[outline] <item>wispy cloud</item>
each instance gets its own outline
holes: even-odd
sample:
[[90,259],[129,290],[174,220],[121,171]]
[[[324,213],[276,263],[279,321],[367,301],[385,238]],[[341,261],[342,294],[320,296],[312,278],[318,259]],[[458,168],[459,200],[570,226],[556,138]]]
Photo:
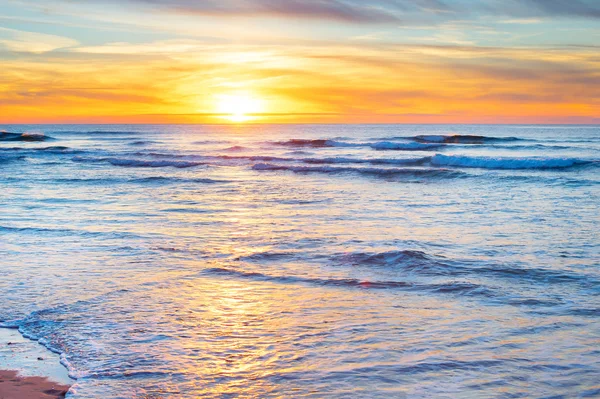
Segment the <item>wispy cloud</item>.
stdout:
[[184,13],[193,13],[201,15],[215,15],[233,17],[240,16],[279,17],[325,19],[356,23],[413,23],[414,21],[453,20],[475,15],[489,15],[514,17],[513,21],[532,21],[538,17],[557,17],[600,18],[600,3],[596,0],[481,0],[476,2],[463,0],[376,0],[367,2],[360,0],[212,0],[199,1],[190,0],[127,0],[132,3],[144,4],[168,10]]
[[248,1],[232,0],[222,0],[218,1],[210,0],[204,1],[182,0],[130,0],[135,2],[148,4],[185,13],[194,13],[203,15],[277,17],[311,18],[316,19],[327,19],[358,23],[367,23],[396,22],[400,19],[393,8],[389,8],[387,2],[382,1],[369,3],[354,1],[330,0],[252,0]]
[[57,49],[75,46],[79,43],[76,40],[61,36],[40,33],[23,31],[14,29],[0,27],[0,46],[10,51],[18,52],[39,53],[49,52]]

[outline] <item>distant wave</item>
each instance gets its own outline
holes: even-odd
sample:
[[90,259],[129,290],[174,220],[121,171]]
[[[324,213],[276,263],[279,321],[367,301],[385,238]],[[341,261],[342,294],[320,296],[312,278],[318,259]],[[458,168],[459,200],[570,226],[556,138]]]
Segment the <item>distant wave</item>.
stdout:
[[384,165],[421,165],[430,161],[431,157],[405,158],[362,158],[340,157],[314,158],[307,158],[283,157],[264,155],[186,155],[162,153],[150,152],[136,152],[131,155],[144,157],[148,157],[205,161],[216,161],[223,160],[228,161],[233,160],[237,160],[257,162],[291,162],[311,164],[361,164]]
[[437,154],[431,158],[431,164],[438,166],[455,166],[469,168],[500,169],[556,169],[565,168],[592,163],[594,161],[585,160],[574,158],[502,158],[465,156]]
[[363,158],[334,157],[329,158],[306,158],[298,159],[297,161],[310,164],[340,164],[346,163],[363,164],[386,165],[421,165],[431,160],[431,157],[424,157],[403,159],[385,158],[361,159]]
[[[352,147],[369,147],[376,150],[417,151],[425,151],[438,149],[448,144],[481,144],[517,141],[522,139],[514,137],[493,137],[469,135],[421,135],[409,137],[390,137],[381,141],[371,142],[355,143],[329,139],[292,139],[284,141],[269,142],[275,145],[302,148]],[[404,142],[392,141],[390,140],[404,140]]]
[[183,182],[188,183],[208,184],[227,183],[232,182],[228,180],[215,179],[205,178],[178,178],[162,176],[152,176],[148,177],[128,180],[131,182],[138,183],[160,182],[171,183],[179,183]]
[[140,146],[145,145],[154,144],[157,142],[150,140],[136,140],[138,141],[134,141],[130,143],[129,144],[129,145],[136,146]]
[[[106,177],[92,178],[56,178],[40,179],[35,181],[44,181],[65,184],[79,184],[102,185],[133,184],[159,184],[163,185],[181,183],[207,184],[230,183],[231,181],[227,180],[204,178],[184,178],[168,176],[148,176],[150,177],[132,178]],[[22,179],[14,178],[11,180],[24,180]]]
[[0,224],[0,232],[11,233],[25,233],[35,235],[43,234],[45,235],[68,236],[99,237],[128,238],[139,238],[139,236],[133,233],[117,231],[104,232],[100,231],[92,231],[81,229],[59,228],[31,227],[24,227],[2,226]]
[[152,168],[165,167],[188,168],[207,164],[204,162],[183,161],[177,160],[146,160],[140,159],[118,158],[105,158],[83,157],[75,157],[71,159],[75,162],[89,163],[107,162],[115,166],[130,167],[150,167]]
[[353,143],[348,143],[334,140],[326,139],[289,139],[291,140],[283,141],[271,142],[271,144],[283,146],[298,147],[310,147],[314,148],[335,147],[358,147],[363,146],[363,144]]
[[293,166],[265,163],[259,163],[252,166],[252,169],[258,171],[291,171],[295,173],[323,173],[328,174],[351,173],[356,173],[365,175],[382,176],[380,177],[391,176],[430,177],[458,177],[465,176],[465,173],[444,169],[421,169],[399,168],[368,168],[346,167],[322,166],[318,167],[306,166]]
[[0,156],[0,164],[5,164],[10,163],[14,161],[21,160],[25,159],[27,157],[20,155],[22,156],[6,156],[2,155],[4,156]]
[[0,142],[16,141],[27,142],[37,142],[51,140],[54,138],[45,135],[42,133],[18,133],[0,132]]
[[259,155],[253,156],[245,156],[223,155],[207,155],[202,158],[216,160],[246,160],[258,162],[267,161],[265,162],[278,161],[291,161],[295,159],[291,158],[287,158],[272,156],[263,156]]
[[387,158],[374,158],[370,159],[343,157],[313,158],[289,158],[270,156],[237,156],[219,155],[217,156],[206,156],[205,159],[241,160],[247,160],[257,162],[297,162],[309,164],[362,164],[385,165],[420,165],[429,161],[432,157],[424,157],[403,159]]
[[223,150],[224,151],[232,152],[236,152],[243,151],[247,149],[246,147],[236,145],[236,146],[229,147]]
[[96,130],[92,131],[88,131],[83,133],[98,135],[131,135],[142,134],[142,132],[130,131],[111,131]]
[[410,151],[429,150],[438,148],[444,145],[443,143],[421,143],[417,142],[401,143],[387,141],[383,141],[372,143],[352,143],[329,139],[291,139],[286,141],[272,142],[270,143],[276,145],[294,147],[322,148],[345,147],[369,147],[378,150],[399,150]]
[[415,151],[432,150],[437,149],[445,145],[444,144],[428,143],[411,142],[407,143],[401,143],[386,141],[382,141],[376,143],[370,144],[370,147],[377,150],[392,150]]
[[517,141],[522,139],[514,137],[493,137],[474,135],[420,135],[412,137],[414,140],[419,142],[426,143],[450,143],[473,144],[479,144],[496,142],[500,142]]
[[0,151],[5,152],[29,152],[34,151],[39,152],[61,154],[72,154],[85,152],[83,150],[79,150],[73,149],[69,147],[63,146],[50,146],[48,147],[40,147],[36,148],[28,147],[10,147],[0,148]]
[[529,145],[491,145],[491,147],[506,150],[529,150],[533,149],[550,150],[560,150],[571,149],[576,148],[571,146],[554,145],[534,144]]
[[198,141],[195,141],[191,143],[194,144],[199,145],[216,144],[226,144],[230,143],[230,141],[224,140],[202,140]]

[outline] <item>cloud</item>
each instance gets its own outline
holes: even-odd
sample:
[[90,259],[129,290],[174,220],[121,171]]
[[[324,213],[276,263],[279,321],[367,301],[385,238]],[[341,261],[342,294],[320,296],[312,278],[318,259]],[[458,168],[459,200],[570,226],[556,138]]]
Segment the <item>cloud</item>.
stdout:
[[544,17],[562,18],[566,17],[589,18],[600,18],[600,2],[596,0],[482,0],[475,2],[468,0],[378,0],[366,2],[362,0],[209,0],[202,1],[190,0],[127,0],[131,3],[143,4],[176,12],[208,16],[300,18],[331,20],[354,23],[395,23],[412,24],[416,22],[458,20],[468,17],[476,17],[484,15],[499,16],[514,18],[510,23],[533,23],[535,18]]
[[528,0],[524,3],[528,3],[532,10],[539,10],[542,15],[559,16],[574,16],[590,18],[600,18],[600,3],[596,0]]
[[542,20],[537,18],[515,18],[517,19],[512,19],[504,20],[500,21],[500,23],[505,24],[517,24],[524,25],[533,24],[537,24],[542,22]]
[[173,0],[129,0],[135,2],[144,3],[180,12],[204,15],[235,16],[247,16],[286,17],[335,20],[344,22],[361,23],[381,23],[398,22],[399,18],[394,9],[389,7],[386,1],[372,2],[368,5],[357,1],[327,0],[252,0],[248,1],[230,0],[213,1]]
[[0,47],[3,47],[10,51],[18,52],[37,53],[43,53],[62,48],[75,46],[79,43],[75,40],[65,37],[54,35],[23,31],[14,29],[0,27]]

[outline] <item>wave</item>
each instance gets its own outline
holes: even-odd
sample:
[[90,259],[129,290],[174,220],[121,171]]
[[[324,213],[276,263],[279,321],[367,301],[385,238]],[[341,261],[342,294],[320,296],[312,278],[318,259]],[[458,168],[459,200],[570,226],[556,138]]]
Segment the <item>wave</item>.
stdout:
[[27,227],[4,226],[0,225],[0,232],[7,233],[19,233],[36,235],[43,234],[47,235],[64,236],[102,237],[119,238],[121,239],[132,238],[139,238],[139,236],[133,233],[121,231],[109,231],[111,232],[94,231],[66,228]]
[[207,156],[201,158],[206,159],[229,160],[247,160],[255,162],[299,162],[309,164],[363,164],[386,165],[421,165],[431,160],[431,157],[410,158],[405,159],[385,158],[375,158],[369,159],[342,157],[316,158],[288,158],[272,156],[241,156],[219,155]]
[[145,145],[154,144],[158,143],[156,141],[148,140],[138,140],[130,143],[129,144],[129,145],[136,146],[140,146]]
[[112,131],[106,130],[108,131],[98,130],[92,130],[94,131],[89,131],[83,132],[87,134],[102,135],[131,135],[142,134],[142,132],[130,131]]
[[270,144],[278,145],[282,146],[299,147],[310,147],[314,148],[335,147],[357,147],[364,146],[364,144],[354,143],[348,143],[334,140],[326,139],[289,139],[291,140],[284,141],[270,142]]
[[367,289],[401,289],[463,295],[471,296],[474,295],[482,295],[488,297],[496,296],[494,292],[485,286],[465,281],[452,281],[428,284],[424,283],[401,281],[369,280],[361,280],[353,278],[328,278],[289,276],[281,275],[277,276],[256,272],[248,272],[226,268],[217,267],[206,269],[200,274],[217,275],[240,278],[246,278],[254,280],[288,284],[307,284],[328,287],[356,288]]
[[410,151],[429,150],[438,148],[446,145],[442,143],[424,143],[416,142],[400,143],[388,141],[383,141],[372,143],[354,143],[328,139],[291,139],[286,141],[271,142],[271,144],[293,147],[316,148],[347,147],[369,147],[378,150],[399,150]]
[[18,141],[23,142],[39,142],[44,141],[51,140],[54,138],[47,136],[42,133],[18,133],[0,132],[0,142]]
[[162,176],[153,176],[149,177],[128,180],[128,182],[140,183],[161,182],[170,183],[179,182],[192,183],[205,184],[209,184],[230,183],[230,180],[225,180],[205,178],[177,178]]
[[332,157],[330,158],[311,158],[297,159],[301,162],[311,164],[331,164],[346,163],[363,164],[386,165],[421,165],[430,161],[431,157],[426,157],[402,159],[382,158],[365,159],[341,157]]
[[[228,180],[205,178],[185,178],[165,176],[148,176],[150,177],[132,178],[106,177],[92,178],[53,178],[51,177],[34,180],[37,182],[41,181],[50,183],[71,184],[107,185],[130,184],[151,184],[164,185],[180,183],[205,184],[216,184],[231,183],[232,181]],[[19,181],[24,181],[29,179],[10,177],[6,180]]]
[[223,150],[223,151],[234,152],[238,152],[243,151],[247,149],[246,147],[236,145],[236,146],[229,147]]
[[5,164],[13,162],[13,161],[22,160],[26,158],[26,157],[22,155],[20,156],[1,156],[0,159],[0,164]]
[[431,164],[438,166],[453,166],[469,168],[498,169],[555,169],[568,168],[579,165],[583,165],[593,163],[598,161],[593,161],[574,158],[502,158],[465,156],[437,154],[431,158]]
[[383,141],[371,144],[370,143],[370,147],[377,150],[392,150],[415,151],[432,150],[437,149],[444,146],[444,144],[426,143],[413,142],[407,143],[398,143],[387,141]]
[[420,135],[412,137],[413,140],[423,143],[443,143],[450,144],[454,143],[467,144],[480,144],[498,142],[503,142],[518,141],[522,139],[515,137],[494,137],[474,135]]
[[48,147],[37,148],[17,147],[12,147],[0,148],[0,151],[5,152],[33,152],[31,151],[58,154],[72,154],[83,153],[83,150],[79,150],[73,149],[69,147],[63,146],[50,146]]
[[239,261],[258,261],[262,262],[267,261],[276,261],[278,262],[293,259],[297,257],[299,253],[289,252],[275,252],[267,251],[265,252],[260,252],[248,255],[240,256],[235,258],[234,260]]
[[491,145],[490,147],[499,149],[508,150],[533,150],[537,149],[550,150],[564,150],[571,149],[575,148],[570,146],[554,145],[532,144],[530,145]]
[[466,176],[464,172],[459,172],[446,169],[419,169],[397,168],[368,168],[346,167],[322,166],[318,167],[304,166],[290,166],[266,163],[259,163],[252,166],[252,169],[258,171],[291,171],[295,173],[324,173],[329,174],[352,173],[385,177],[403,176],[416,177],[459,177]]
[[438,255],[434,256],[421,251],[413,250],[393,250],[384,252],[357,252],[338,254],[333,255],[330,260],[333,264],[349,266],[358,266],[392,268],[406,272],[413,272],[421,275],[434,276],[459,277],[470,276],[475,277],[486,276],[524,282],[537,281],[543,281],[547,284],[576,284],[587,287],[599,286],[600,282],[592,276],[569,271],[562,271],[549,269],[528,267],[524,268],[514,265],[487,263],[481,266],[479,262],[474,262],[466,260],[453,260]]
[[187,168],[203,165],[206,165],[206,162],[187,161],[175,160],[148,160],[140,159],[118,158],[106,158],[84,157],[74,157],[71,159],[75,162],[84,163],[92,163],[107,162],[114,166],[131,167],[148,167],[153,168],[164,167]]
[[282,162],[289,161],[293,161],[296,159],[290,158],[285,158],[273,156],[245,156],[223,155],[208,155],[201,158],[207,159],[220,160],[247,160],[257,162],[269,162],[278,161]]
[[334,255],[331,260],[337,263],[340,263],[356,265],[374,265],[378,266],[394,264],[410,261],[430,261],[432,258],[424,252],[415,250],[394,250],[390,251],[377,253],[361,252],[347,253]]
[[231,141],[223,140],[202,140],[198,141],[195,141],[191,143],[194,144],[199,145],[218,144],[229,144],[230,142]]
[[247,155],[184,155],[149,152],[136,152],[131,155],[144,157],[167,158],[172,158],[188,160],[217,161],[223,160],[228,161],[242,160],[256,162],[291,162],[311,164],[361,164],[384,165],[421,165],[430,161],[431,157],[407,158],[360,158],[340,157],[318,158],[299,158],[283,157],[264,155],[257,155],[253,156]]

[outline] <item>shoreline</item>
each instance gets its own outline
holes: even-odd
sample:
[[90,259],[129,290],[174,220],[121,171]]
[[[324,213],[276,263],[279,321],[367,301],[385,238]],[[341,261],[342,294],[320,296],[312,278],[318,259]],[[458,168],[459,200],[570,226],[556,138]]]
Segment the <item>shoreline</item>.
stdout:
[[65,398],[70,386],[54,382],[45,377],[33,376],[21,376],[18,371],[10,370],[0,370],[0,398],[5,399],[40,399]]
[[75,381],[69,377],[67,369],[61,364],[59,355],[49,350],[38,342],[24,337],[17,329],[2,327],[0,331],[0,399],[45,399],[64,398]]

